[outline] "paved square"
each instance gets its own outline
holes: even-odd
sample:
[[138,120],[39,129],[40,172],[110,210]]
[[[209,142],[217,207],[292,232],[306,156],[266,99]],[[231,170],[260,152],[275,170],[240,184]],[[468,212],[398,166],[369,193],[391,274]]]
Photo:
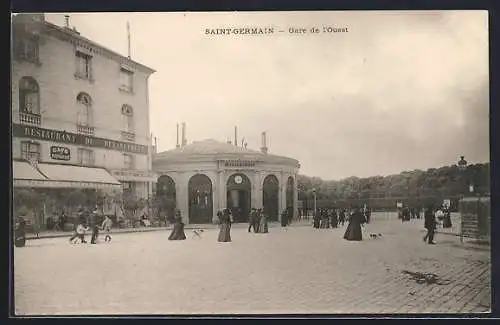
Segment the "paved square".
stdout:
[[[274,313],[427,313],[486,312],[490,310],[490,252],[460,244],[457,236],[437,235],[437,245],[427,245],[422,242],[422,220],[413,220],[407,223],[377,215],[364,229],[364,242],[348,242],[342,239],[344,228],[317,230],[310,227],[289,227],[286,232],[277,227],[270,228],[270,234],[249,234],[241,226],[232,230],[232,243],[217,243],[217,229],[206,230],[201,239],[192,239],[190,230],[186,231],[187,241],[170,242],[166,231],[126,234],[116,234],[111,244],[87,245],[70,245],[66,238],[31,240],[25,248],[15,248],[15,293],[16,315],[39,314],[203,314],[236,313],[251,314]],[[439,277],[438,284],[420,284],[403,271],[433,273]],[[368,233],[382,233],[380,239],[369,239]]]

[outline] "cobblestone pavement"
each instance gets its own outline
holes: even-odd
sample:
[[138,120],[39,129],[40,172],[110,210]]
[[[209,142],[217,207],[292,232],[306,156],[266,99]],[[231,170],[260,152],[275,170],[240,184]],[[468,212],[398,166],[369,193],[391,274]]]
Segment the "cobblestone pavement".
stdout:
[[[460,244],[457,236],[437,235],[437,245],[424,245],[419,221],[405,223],[389,218],[378,217],[363,229],[365,239],[361,242],[349,242],[342,239],[344,228],[319,230],[308,227],[271,228],[269,234],[248,234],[244,228],[232,229],[232,243],[217,243],[217,229],[207,229],[200,239],[193,239],[191,230],[186,231],[187,241],[172,242],[167,240],[168,232],[162,231],[116,235],[110,244],[86,245],[70,245],[65,238],[57,238],[29,241],[27,247],[15,249],[15,293],[16,315],[41,314],[49,315],[100,314],[188,314],[351,313],[465,313],[488,312],[490,308],[490,252],[486,249]],[[402,271],[432,273],[438,275],[440,284],[420,284]],[[369,233],[382,233],[382,238],[370,239]]]

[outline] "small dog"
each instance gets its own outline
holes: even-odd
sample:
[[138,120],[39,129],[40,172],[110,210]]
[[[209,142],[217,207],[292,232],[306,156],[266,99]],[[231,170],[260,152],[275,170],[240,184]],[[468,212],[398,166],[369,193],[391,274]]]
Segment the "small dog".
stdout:
[[382,237],[382,234],[379,233],[379,234],[372,233],[369,235],[371,239],[377,239]]
[[196,229],[194,230],[193,231],[193,239],[196,238],[202,239],[201,238],[201,234],[205,231],[202,229]]

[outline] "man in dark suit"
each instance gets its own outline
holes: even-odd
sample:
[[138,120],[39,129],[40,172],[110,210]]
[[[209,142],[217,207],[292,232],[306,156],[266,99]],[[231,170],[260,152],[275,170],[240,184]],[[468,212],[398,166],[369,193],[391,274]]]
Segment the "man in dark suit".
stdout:
[[428,206],[425,212],[424,219],[424,226],[427,230],[427,234],[426,234],[423,239],[425,243],[428,239],[428,244],[432,244],[431,245],[435,244],[434,240],[434,236],[437,222],[436,222],[433,205],[432,207],[432,205]]
[[91,244],[96,244],[97,242],[98,237],[99,233],[99,227],[101,223],[100,217],[97,209],[93,211],[90,218],[90,224],[92,233],[91,234]]
[[254,231],[255,233],[255,224],[257,217],[257,210],[254,208],[252,208],[249,215],[248,222],[248,232],[252,232],[251,231],[253,227]]

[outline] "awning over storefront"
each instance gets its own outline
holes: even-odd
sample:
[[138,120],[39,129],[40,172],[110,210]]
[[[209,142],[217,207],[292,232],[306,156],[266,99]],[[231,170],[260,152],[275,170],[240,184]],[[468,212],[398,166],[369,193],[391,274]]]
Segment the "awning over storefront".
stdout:
[[22,161],[13,161],[13,179],[16,180],[36,180],[40,181],[47,180],[47,178],[43,175],[35,168],[28,162]]
[[39,163],[37,166],[38,170],[45,176],[45,179],[19,179],[14,176],[14,186],[49,188],[96,188],[100,189],[113,188],[121,188],[121,183],[104,169],[57,164],[47,164]]

